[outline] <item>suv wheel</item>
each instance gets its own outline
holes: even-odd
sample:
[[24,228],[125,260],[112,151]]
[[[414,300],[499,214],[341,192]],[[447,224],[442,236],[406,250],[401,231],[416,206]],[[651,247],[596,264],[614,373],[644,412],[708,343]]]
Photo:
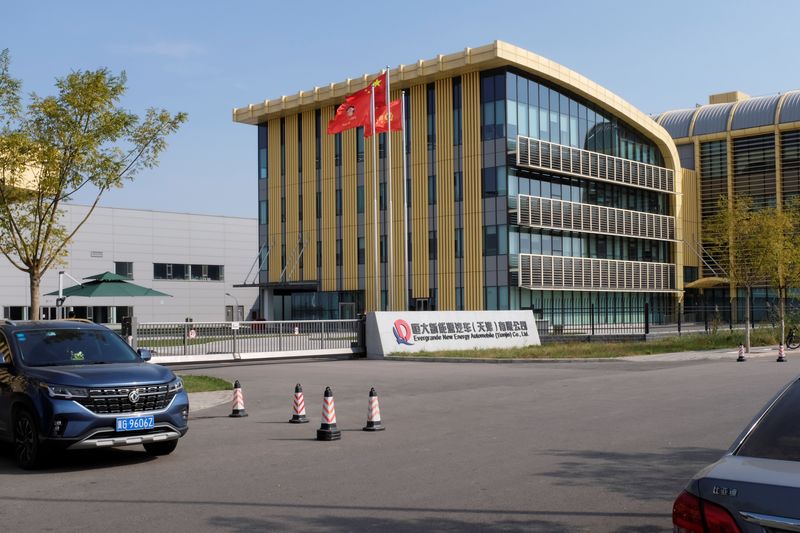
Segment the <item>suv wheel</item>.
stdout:
[[160,456],[167,455],[173,452],[176,448],[178,443],[177,439],[174,440],[143,444],[145,449],[146,453],[152,456]]
[[18,465],[24,469],[32,469],[39,465],[41,444],[40,445],[37,427],[33,415],[28,411],[23,409],[18,411],[14,419],[14,447],[15,459]]

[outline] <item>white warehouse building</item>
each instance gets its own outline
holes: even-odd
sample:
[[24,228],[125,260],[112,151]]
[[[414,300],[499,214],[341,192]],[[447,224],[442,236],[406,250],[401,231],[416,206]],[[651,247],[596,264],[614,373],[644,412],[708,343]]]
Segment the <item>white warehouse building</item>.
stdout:
[[[46,294],[58,290],[60,270],[79,280],[108,271],[129,277],[131,282],[171,295],[166,297],[87,298],[69,296],[63,306],[77,317],[104,323],[120,323],[124,316],[135,316],[141,322],[182,321],[189,317],[196,321],[249,320],[260,316],[257,288],[240,288],[254,262],[254,250],[258,250],[258,228],[257,219],[117,208],[98,207],[68,246],[68,255],[64,263],[53,267],[44,275],[41,285],[42,318],[56,318],[56,297]],[[30,319],[29,277],[0,256],[0,303],[3,319]],[[62,222],[69,228],[75,228],[90,207],[81,205],[66,205]],[[64,288],[76,284],[64,275]]]

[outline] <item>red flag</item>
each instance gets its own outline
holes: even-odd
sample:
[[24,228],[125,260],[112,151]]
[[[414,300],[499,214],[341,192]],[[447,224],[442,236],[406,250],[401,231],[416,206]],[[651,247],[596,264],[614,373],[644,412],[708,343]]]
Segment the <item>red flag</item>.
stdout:
[[[380,109],[376,109],[376,115],[375,124],[377,133],[384,133],[388,131],[389,125],[389,117],[391,114],[391,131],[402,131],[401,110],[401,100],[396,100],[391,102],[387,113],[387,108],[384,104]],[[368,122],[364,127],[364,136],[369,137],[372,135],[371,126]]]
[[369,127],[370,121],[370,95],[374,88],[376,107],[376,114],[380,102],[384,102],[386,97],[385,89],[386,79],[386,74],[382,74],[370,83],[367,87],[347,96],[344,103],[337,108],[335,116],[328,124],[327,134],[332,134],[339,133],[345,130],[361,126]]

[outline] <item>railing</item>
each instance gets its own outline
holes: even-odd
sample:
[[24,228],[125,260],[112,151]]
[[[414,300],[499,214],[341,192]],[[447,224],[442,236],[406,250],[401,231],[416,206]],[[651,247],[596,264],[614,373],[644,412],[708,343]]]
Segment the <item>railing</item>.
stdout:
[[675,218],[669,216],[554,199],[519,194],[517,204],[517,224],[524,226],[599,234],[625,236],[637,238],[672,241],[675,237]]
[[617,183],[634,187],[661,192],[674,193],[674,172],[666,168],[553,143],[521,136],[517,136],[516,164],[520,166],[551,171],[556,171],[584,178]]
[[578,337],[601,336],[645,335],[649,332],[649,323],[651,312],[648,305],[638,306],[622,306],[599,304],[592,304],[584,306],[570,307],[549,306],[533,310],[538,332],[541,337]]
[[675,292],[675,265],[667,263],[644,262],[527,254],[519,254],[519,263],[518,286],[538,290],[669,292]]
[[184,360],[239,359],[324,355],[356,354],[365,352],[362,320],[317,320],[312,321],[261,321],[239,322],[170,322],[138,324],[132,340],[138,347],[153,350],[155,362],[178,362]]

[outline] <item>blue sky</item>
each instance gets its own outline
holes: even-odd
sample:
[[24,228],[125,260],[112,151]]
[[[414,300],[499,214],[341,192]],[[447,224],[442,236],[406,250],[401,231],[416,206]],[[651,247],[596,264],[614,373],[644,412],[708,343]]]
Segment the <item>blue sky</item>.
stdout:
[[257,217],[256,128],[231,122],[231,108],[381,70],[384,65],[394,66],[503,40],[537,53],[577,71],[613,91],[649,114],[706,103],[709,94],[735,89],[759,96],[800,88],[797,30],[800,2],[704,1],[639,2],[627,1],[477,1],[441,2],[412,0],[401,3],[231,1],[227,2],[141,1],[134,2],[63,1],[3,2],[0,47],[12,50],[12,74],[23,80],[25,91],[51,95],[54,78],[73,70],[103,67],[128,73],[129,88],[123,105],[140,114],[149,105],[189,113],[189,120],[171,140],[158,168],[143,172],[135,181],[107,194],[101,204],[109,206]]

